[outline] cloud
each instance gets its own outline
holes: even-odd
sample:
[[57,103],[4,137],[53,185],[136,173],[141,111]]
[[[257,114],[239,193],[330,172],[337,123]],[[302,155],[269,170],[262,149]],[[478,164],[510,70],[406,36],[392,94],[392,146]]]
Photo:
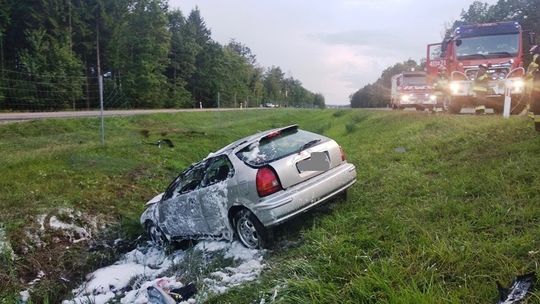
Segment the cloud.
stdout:
[[372,56],[390,56],[401,55],[418,51],[418,45],[417,41],[405,39],[394,31],[388,30],[373,29],[375,30],[353,30],[329,33],[320,33],[309,35],[314,39],[328,45],[339,45],[355,47],[359,53]]
[[375,44],[383,46],[387,46],[394,43],[398,37],[390,32],[381,30],[352,30],[350,31],[345,31],[330,33],[323,33],[315,34],[314,36],[324,43],[331,44],[354,45],[366,46],[367,45],[373,45]]
[[394,6],[398,4],[409,2],[409,0],[383,0],[385,1],[377,0],[344,0],[342,3],[344,7],[353,7],[351,8],[365,7],[367,6],[372,8],[374,7],[378,8],[382,8],[390,6]]

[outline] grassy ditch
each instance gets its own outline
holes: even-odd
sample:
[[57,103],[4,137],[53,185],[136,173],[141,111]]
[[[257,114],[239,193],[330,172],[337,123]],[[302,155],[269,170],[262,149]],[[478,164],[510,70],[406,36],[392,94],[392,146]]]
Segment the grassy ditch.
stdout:
[[[455,116],[373,111],[281,110],[160,114],[107,119],[106,147],[99,146],[98,119],[49,120],[0,125],[0,209],[0,220],[15,257],[1,256],[0,281],[0,303],[11,303],[36,277],[39,269],[46,275],[31,288],[32,299],[37,302],[59,302],[90,271],[113,260],[118,251],[88,251],[87,242],[72,243],[73,238],[48,227],[41,228],[39,218],[56,218],[94,224],[93,239],[135,239],[141,232],[138,222],[143,202],[164,189],[169,181],[182,169],[231,141],[259,130],[296,123],[305,129],[322,133],[339,141],[358,170],[358,183],[350,189],[348,199],[331,204],[331,211],[309,213],[279,229],[280,239],[269,255],[268,266],[260,281],[235,289],[209,301],[216,303],[251,303],[262,299],[287,303],[492,303],[497,297],[496,280],[507,285],[516,275],[536,270],[540,257],[540,136],[534,133],[531,122],[518,116],[507,120],[498,117]],[[170,138],[175,148],[148,145],[162,138]],[[540,303],[540,293],[530,296],[529,303]]]

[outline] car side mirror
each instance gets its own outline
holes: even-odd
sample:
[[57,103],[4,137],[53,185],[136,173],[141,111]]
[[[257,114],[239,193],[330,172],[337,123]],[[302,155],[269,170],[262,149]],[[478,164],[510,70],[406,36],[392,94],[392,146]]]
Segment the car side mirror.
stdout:
[[441,47],[440,57],[445,57],[447,48],[448,48],[448,44],[450,43],[450,40],[445,40],[447,39],[443,40]]
[[462,45],[462,41],[463,40],[460,39],[456,40],[456,46],[458,46],[458,47]]

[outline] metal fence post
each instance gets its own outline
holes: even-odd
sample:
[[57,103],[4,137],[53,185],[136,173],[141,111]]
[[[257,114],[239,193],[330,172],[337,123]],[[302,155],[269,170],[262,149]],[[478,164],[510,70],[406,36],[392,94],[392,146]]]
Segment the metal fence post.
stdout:
[[99,93],[100,103],[100,107],[101,127],[101,144],[104,145],[105,143],[105,138],[104,119],[104,113],[103,94],[103,77],[101,74],[99,76],[98,74]]

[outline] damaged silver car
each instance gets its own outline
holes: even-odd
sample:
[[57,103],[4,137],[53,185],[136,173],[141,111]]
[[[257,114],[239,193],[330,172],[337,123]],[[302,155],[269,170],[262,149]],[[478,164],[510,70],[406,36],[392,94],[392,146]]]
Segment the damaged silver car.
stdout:
[[354,165],[347,162],[343,149],[333,140],[324,136],[303,130],[295,125],[263,132],[236,141],[186,169],[169,185],[165,192],[150,200],[140,220],[152,240],[157,243],[188,239],[217,238],[232,240],[235,235],[247,248],[260,248],[267,245],[269,229],[339,194],[344,193],[356,180],[356,170]]

